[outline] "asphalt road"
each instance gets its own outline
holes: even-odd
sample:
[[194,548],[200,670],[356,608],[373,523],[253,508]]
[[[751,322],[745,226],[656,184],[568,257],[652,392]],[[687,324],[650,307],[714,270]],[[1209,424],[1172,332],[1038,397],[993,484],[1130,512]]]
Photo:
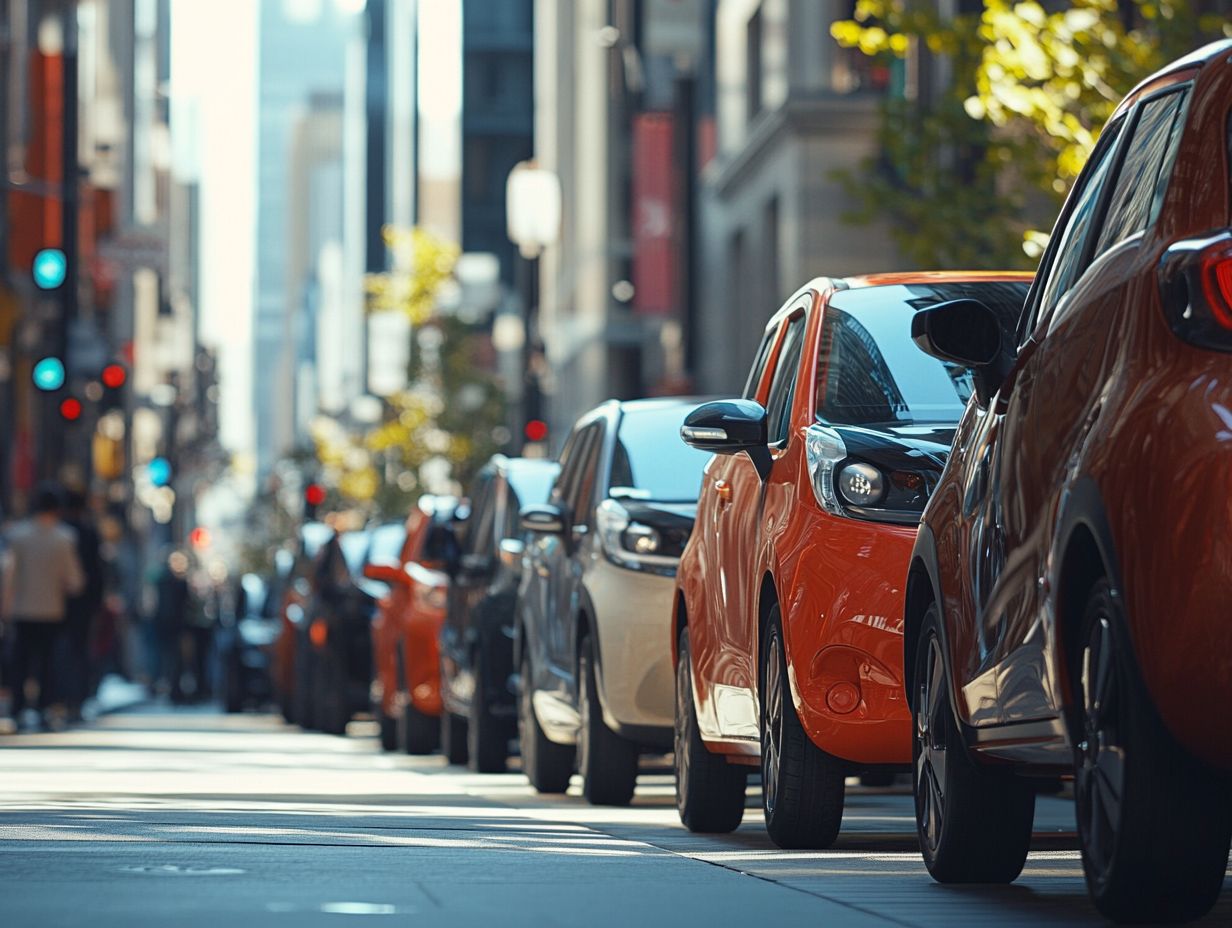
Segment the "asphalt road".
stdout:
[[[203,926],[380,924],[461,926],[718,926],[780,923],[815,926],[1075,926],[1101,923],[1085,899],[1069,801],[1040,799],[1035,848],[1018,883],[1002,888],[942,887],[929,880],[915,848],[910,795],[904,790],[849,789],[843,835],[827,852],[782,852],[770,845],[754,806],[738,833],[722,837],[694,837],[680,827],[673,804],[670,771],[650,770],[641,778],[635,805],[626,809],[593,809],[576,796],[538,798],[520,775],[482,776],[445,766],[442,759],[381,755],[371,725],[353,722],[347,739],[302,733],[269,716],[147,710],[106,718],[90,727],[58,734],[10,736],[0,739],[0,926]],[[1232,925],[1232,878],[1219,904],[1202,925]]]

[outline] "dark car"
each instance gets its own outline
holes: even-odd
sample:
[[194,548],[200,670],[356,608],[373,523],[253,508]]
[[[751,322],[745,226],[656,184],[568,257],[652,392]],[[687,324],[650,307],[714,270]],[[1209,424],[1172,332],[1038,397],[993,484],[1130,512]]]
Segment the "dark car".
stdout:
[[230,608],[224,610],[215,636],[220,676],[220,691],[225,711],[233,713],[248,707],[261,707],[274,696],[271,674],[272,649],[280,630],[280,620],[276,612],[277,579],[269,586],[259,575],[248,573],[241,576]]
[[517,592],[521,575],[524,541],[518,518],[521,506],[545,503],[559,467],[552,461],[514,458],[496,455],[478,475],[470,491],[470,517],[459,525],[460,558],[450,566],[451,577],[447,614],[440,638],[442,700],[445,714],[442,721],[454,741],[465,731],[465,744],[470,766],[480,772],[499,772],[505,770],[511,741],[516,735],[516,694],[511,682],[514,678],[513,643]]
[[384,584],[365,578],[361,571],[372,548],[383,544],[397,551],[403,526],[391,524],[367,530],[337,532],[321,549],[312,570],[310,594],[300,630],[297,687],[303,691],[301,726],[342,735],[354,714],[369,711],[372,659],[370,626],[379,600],[388,593]]
[[677,438],[682,422],[699,401],[674,398],[605,403],[581,418],[566,441],[548,504],[523,508],[520,524],[529,535],[519,596],[517,651],[520,674],[520,738],[523,766],[533,785],[541,792],[565,791],[576,761],[586,799],[597,804],[627,804],[633,796],[641,751],[669,751],[673,742],[674,674],[666,616],[671,614],[676,568],[693,526],[703,467],[711,456],[682,444]]
[[975,369],[975,394],[957,431],[954,449],[922,520],[906,588],[906,692],[915,714],[916,809],[920,842],[930,874],[943,882],[1009,882],[1022,870],[1032,835],[1033,793],[1024,775],[1074,774],[1077,822],[1087,886],[1098,910],[1117,921],[1189,920],[1211,909],[1224,885],[1232,826],[1232,536],[1228,489],[1232,445],[1232,42],[1224,41],[1189,56],[1143,82],[1118,106],[1067,200],[1015,332],[979,302],[964,300],[923,310],[912,319],[912,335],[925,352]]

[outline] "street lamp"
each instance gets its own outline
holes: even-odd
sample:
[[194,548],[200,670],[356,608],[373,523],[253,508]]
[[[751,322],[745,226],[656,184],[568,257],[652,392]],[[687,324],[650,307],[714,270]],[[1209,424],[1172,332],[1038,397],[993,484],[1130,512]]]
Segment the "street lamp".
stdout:
[[526,437],[525,423],[543,420],[540,386],[536,362],[543,350],[537,324],[539,305],[539,257],[545,249],[557,241],[561,225],[562,199],[560,180],[554,172],[540,167],[533,161],[525,161],[514,166],[507,179],[506,198],[507,234],[525,260],[524,313],[522,418],[513,434]]

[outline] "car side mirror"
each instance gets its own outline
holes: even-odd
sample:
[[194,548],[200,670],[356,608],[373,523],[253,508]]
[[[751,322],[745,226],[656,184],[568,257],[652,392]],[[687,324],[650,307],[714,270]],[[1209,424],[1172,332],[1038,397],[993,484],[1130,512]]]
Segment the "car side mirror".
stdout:
[[410,587],[410,578],[400,566],[388,563],[378,563],[370,562],[365,564],[362,571],[365,578],[395,586]]
[[768,476],[772,460],[768,447],[767,412],[759,403],[744,398],[704,403],[689,413],[680,429],[680,434],[685,443],[696,449],[713,453],[730,455],[744,452],[748,454],[762,479]]
[[525,548],[524,542],[516,538],[506,538],[500,541],[499,550],[500,563],[505,567],[515,571],[520,569]]
[[562,536],[567,532],[569,520],[563,508],[555,505],[547,504],[525,506],[520,512],[520,525],[523,531],[544,535],[555,535]]
[[942,303],[919,311],[912,317],[911,338],[922,351],[941,360],[971,368],[978,401],[985,407],[1008,373],[1004,349],[1005,337],[999,318],[985,303],[974,299],[960,299]]

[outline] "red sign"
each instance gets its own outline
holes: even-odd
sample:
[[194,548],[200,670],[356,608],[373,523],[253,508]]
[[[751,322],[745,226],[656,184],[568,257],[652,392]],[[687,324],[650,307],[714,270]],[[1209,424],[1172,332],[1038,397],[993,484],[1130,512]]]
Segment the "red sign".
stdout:
[[632,227],[633,243],[633,307],[641,315],[669,315],[675,311],[675,277],[676,257],[674,243],[675,221],[675,192],[673,150],[673,124],[671,115],[666,113],[644,113],[635,117],[633,125]]

